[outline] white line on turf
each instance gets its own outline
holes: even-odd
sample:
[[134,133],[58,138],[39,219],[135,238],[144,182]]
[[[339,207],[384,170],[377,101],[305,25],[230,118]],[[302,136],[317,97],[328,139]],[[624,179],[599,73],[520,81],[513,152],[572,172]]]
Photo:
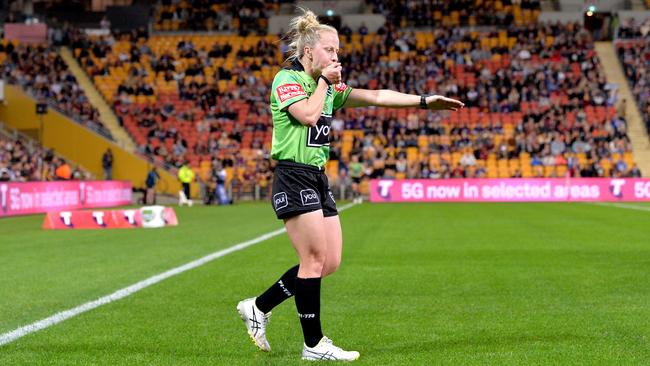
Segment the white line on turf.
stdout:
[[[282,228],[213,253],[183,265],[153,276],[129,286],[116,291],[111,294],[83,304],[71,309],[65,310],[57,313],[51,316],[6,333],[0,334],[0,346],[10,343],[20,338],[59,323],[100,306],[116,301],[157,283],[171,277],[203,265],[209,262],[227,255],[234,252],[242,250],[248,247],[262,242],[286,232],[286,228]],[[338,210],[343,211],[355,205],[353,202],[340,207]]]
[[650,211],[650,206],[643,206],[633,205],[621,203],[596,202],[595,202],[590,203],[596,205],[609,207],[613,207],[620,208],[636,210],[645,211]]

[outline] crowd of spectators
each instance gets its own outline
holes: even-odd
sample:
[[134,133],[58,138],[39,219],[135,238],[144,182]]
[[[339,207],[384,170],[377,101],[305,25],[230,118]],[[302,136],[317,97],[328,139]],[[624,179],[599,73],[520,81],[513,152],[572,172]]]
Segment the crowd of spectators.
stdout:
[[[467,105],[463,112],[449,114],[411,111],[398,115],[371,109],[337,111],[332,127],[332,159],[337,161],[338,177],[347,179],[348,163],[354,155],[363,163],[366,177],[450,178],[490,176],[488,160],[514,160],[526,155],[521,161],[530,166],[511,170],[510,177],[525,177],[532,168],[532,176],[559,176],[565,173],[537,168],[561,166],[572,176],[632,176],[640,174],[631,159],[631,150],[624,113],[617,113],[618,94],[616,85],[608,83],[595,52],[591,35],[577,23],[538,23],[481,32],[442,26],[429,33],[403,32],[389,22],[362,47],[355,45],[356,34],[341,35],[344,82],[355,88],[388,88],[416,94],[434,92],[461,99]],[[180,166],[189,154],[197,156],[214,169],[218,166],[232,169],[230,178],[241,187],[257,184],[267,188],[270,177],[269,145],[266,139],[271,128],[268,106],[269,81],[259,77],[258,71],[275,67],[286,47],[283,41],[277,47],[264,40],[249,48],[235,48],[232,44],[216,42],[208,47],[196,46],[191,38],[179,42],[174,51],[155,52],[149,41],[138,41],[133,37],[128,51],[97,67],[90,57],[80,55],[81,64],[94,72],[108,72],[116,63],[137,65],[117,88],[113,102],[118,116],[133,122],[147,137],[140,147],[142,153],[174,167]],[[148,94],[147,89],[157,87],[146,82],[149,73],[175,83],[175,100],[162,98],[155,103],[132,103],[129,95]],[[84,49],[100,58],[113,51],[111,37],[84,41]],[[213,75],[203,72],[217,61],[234,55],[247,61],[234,63],[231,67],[219,66]],[[364,131],[354,136],[348,149],[342,141],[346,130]],[[233,80],[233,87],[224,90],[217,86],[223,80]],[[142,66],[142,55],[147,55],[147,64]],[[418,150],[414,159],[408,149]]]
[[[372,117],[357,112],[358,119],[339,113],[340,129],[364,129],[365,138],[355,137],[353,152],[366,160],[368,175],[377,177],[398,172],[408,177],[464,177],[484,174],[484,168],[466,169],[496,153],[498,159],[511,159],[525,153],[532,157],[531,165],[567,165],[571,174],[597,176],[633,174],[633,166],[615,161],[610,165],[616,169],[603,169],[600,164],[601,159],[611,159],[614,154],[618,157],[631,150],[624,115],[614,113],[618,87],[607,82],[594,50],[590,35],[577,24],[545,24],[509,28],[506,35],[517,40],[511,47],[483,47],[480,40],[496,34],[473,35],[470,31],[443,28],[434,30],[434,44],[423,48],[416,47],[416,34],[397,32],[390,26],[374,49],[353,51],[342,56],[346,83],[353,87],[395,89],[417,94],[426,93],[432,84],[438,92],[463,100],[469,110],[475,108],[482,113],[488,112],[508,114],[517,117],[513,135],[495,144],[494,136],[503,133],[503,122],[498,120],[483,124],[472,124],[462,120],[450,125],[440,114],[427,114],[423,120],[413,113],[405,119]],[[405,164],[407,147],[421,148],[421,156],[443,153],[458,153],[467,158],[454,164],[443,159],[439,167],[433,167],[425,160],[415,164]],[[420,135],[444,135],[452,137],[446,143],[433,141],[423,148],[417,143]],[[408,56],[386,62],[384,57],[396,48]],[[576,166],[573,154],[585,154],[588,166]],[[496,57],[508,61],[493,70],[485,66]],[[605,115],[586,114],[599,107],[608,111]],[[462,73],[454,72],[455,68],[462,68]],[[383,169],[381,165],[389,165],[390,169]],[[468,47],[455,47],[464,44]]]
[[50,106],[110,139],[111,135],[100,120],[98,112],[88,100],[73,74],[69,70],[67,65],[57,52],[53,45],[37,45],[9,42],[0,42],[0,78],[11,84],[20,86],[38,100],[46,101]]
[[623,20],[618,29],[618,33],[617,35],[619,39],[645,39],[647,40],[650,35],[650,19],[647,19],[641,22],[639,22],[633,18]]
[[[223,158],[240,150],[242,141],[251,135],[246,147],[265,150],[261,155],[268,157],[268,149],[264,148],[264,138],[270,134],[270,114],[267,101],[268,86],[261,77],[255,75],[262,67],[277,64],[275,60],[277,50],[268,42],[263,39],[253,46],[240,49],[235,53],[230,44],[215,44],[208,49],[196,47],[191,40],[182,40],[175,45],[175,52],[165,51],[156,55],[146,43],[138,42],[138,37],[120,36],[120,41],[129,43],[127,52],[116,55],[112,46],[116,41],[112,35],[91,39],[87,37],[73,42],[73,48],[77,50],[79,62],[92,76],[107,75],[112,68],[130,65],[128,75],[117,87],[112,102],[117,115],[123,121],[134,121],[133,127],[145,134],[146,138],[138,147],[141,153],[170,167],[179,168],[189,153],[205,156],[219,155]],[[156,103],[140,104],[133,102],[133,96],[152,95],[154,85],[145,80],[160,77],[166,81],[175,83],[175,101],[161,97]],[[203,71],[218,58],[228,57],[259,58],[260,62],[245,63],[231,68],[218,67],[211,78]],[[219,92],[217,82],[230,79],[236,87],[224,92]],[[237,123],[241,109],[234,106],[246,107],[246,123]],[[188,141],[189,130],[204,137],[195,141]],[[180,58],[190,66],[183,68],[179,62]],[[229,160],[237,160],[234,154]],[[150,62],[144,62],[144,55]]]
[[275,1],[241,0],[228,1],[220,0],[163,0],[155,15],[155,29],[166,31],[172,30],[209,31],[235,31],[242,35],[253,34],[266,34],[268,19],[270,15],[278,10],[281,3],[293,3],[293,1],[273,0]]
[[619,29],[619,39],[616,44],[617,53],[624,69],[625,74],[630,84],[634,96],[637,102],[646,127],[650,134],[650,45],[648,42],[650,35],[650,19],[639,24],[632,19],[624,22]]
[[[516,16],[518,11],[539,11],[541,7],[540,0],[505,0],[497,1],[475,0],[457,0],[453,1],[443,0],[409,0],[405,1],[393,0],[366,0],[366,4],[376,13],[383,14],[389,22],[396,26],[435,27],[439,26],[442,22],[449,22],[449,25],[459,26],[476,25],[510,26],[516,23]],[[449,21],[445,21],[442,17],[450,17]],[[527,19],[532,22],[536,19]]]
[[22,182],[29,181],[79,180],[90,179],[90,175],[77,167],[73,167],[62,158],[55,156],[53,152],[35,144],[31,144],[21,139],[8,138],[0,134],[0,181]]

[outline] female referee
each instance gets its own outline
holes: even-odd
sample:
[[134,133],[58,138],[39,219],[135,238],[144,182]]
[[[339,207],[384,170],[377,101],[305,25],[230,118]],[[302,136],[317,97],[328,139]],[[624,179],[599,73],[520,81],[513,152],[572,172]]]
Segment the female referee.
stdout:
[[290,22],[290,66],[278,72],[273,81],[270,99],[273,123],[272,159],[279,161],[274,173],[272,192],[272,205],[278,218],[283,220],[289,237],[299,257],[299,264],[293,267],[260,296],[240,301],[237,308],[255,344],[263,351],[271,351],[266,336],[266,327],[273,308],[293,295],[304,335],[302,360],[356,360],[360,352],[344,350],[334,345],[321,331],[320,310],[321,279],[337,270],[341,261],[342,245],[342,233],[337,209],[323,169],[329,155],[330,121],[335,110],[346,107],[376,106],[393,108],[418,107],[433,110],[458,110],[465,105],[459,101],[435,95],[427,96],[411,95],[389,90],[374,90],[352,89],[341,81],[341,65],[338,61],[339,42],[337,29],[320,23],[313,12],[305,11]]

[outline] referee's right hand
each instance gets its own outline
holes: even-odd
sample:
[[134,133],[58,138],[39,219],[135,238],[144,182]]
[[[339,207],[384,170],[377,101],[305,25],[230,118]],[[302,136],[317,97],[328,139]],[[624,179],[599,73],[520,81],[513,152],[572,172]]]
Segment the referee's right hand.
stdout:
[[324,67],[321,73],[322,75],[328,79],[331,83],[335,85],[340,83],[341,81],[341,73],[342,67],[340,63],[338,62],[334,62]]

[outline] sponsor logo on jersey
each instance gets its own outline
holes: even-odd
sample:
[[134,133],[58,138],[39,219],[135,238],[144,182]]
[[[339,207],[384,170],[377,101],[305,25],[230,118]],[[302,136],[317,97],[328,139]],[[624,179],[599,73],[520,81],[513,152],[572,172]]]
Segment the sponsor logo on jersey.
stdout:
[[331,128],[330,126],[332,117],[331,116],[323,115],[322,114],[316,126],[308,128],[308,135],[307,146],[314,147],[329,146],[329,136]]
[[341,82],[341,83],[334,85],[334,89],[338,92],[344,92],[348,87],[345,83]]
[[281,103],[298,96],[305,96],[307,95],[300,84],[285,84],[277,87],[276,92]]

